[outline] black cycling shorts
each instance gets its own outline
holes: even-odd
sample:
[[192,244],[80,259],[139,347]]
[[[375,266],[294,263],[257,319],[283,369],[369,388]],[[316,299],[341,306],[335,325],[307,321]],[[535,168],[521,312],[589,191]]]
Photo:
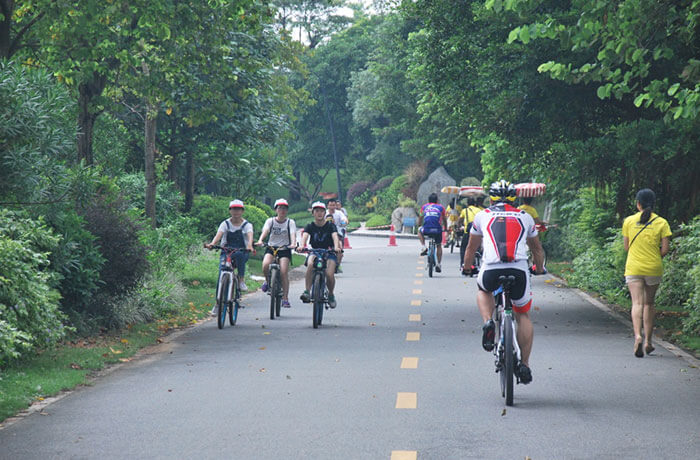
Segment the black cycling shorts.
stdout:
[[[278,257],[281,258],[287,258],[291,261],[292,257],[292,253],[291,249],[280,249],[277,253]],[[272,249],[268,247],[269,248],[266,248],[265,254],[274,254]]]

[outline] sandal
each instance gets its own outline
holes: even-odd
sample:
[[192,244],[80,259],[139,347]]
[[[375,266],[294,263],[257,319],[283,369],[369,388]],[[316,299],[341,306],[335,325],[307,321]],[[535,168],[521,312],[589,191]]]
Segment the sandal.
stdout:
[[647,355],[651,354],[655,349],[655,347],[651,344],[650,343],[645,346],[645,351]]
[[637,340],[639,341],[635,340],[634,349],[634,355],[639,358],[641,358],[644,356],[642,340],[641,339]]

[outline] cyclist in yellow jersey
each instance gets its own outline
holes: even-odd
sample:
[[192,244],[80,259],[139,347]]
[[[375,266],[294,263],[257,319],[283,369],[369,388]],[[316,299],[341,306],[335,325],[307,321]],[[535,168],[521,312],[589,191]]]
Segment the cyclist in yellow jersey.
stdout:
[[[635,338],[634,345],[634,355],[640,358],[644,356],[644,350],[648,354],[654,350],[652,343],[653,324],[655,312],[654,307],[654,297],[661,282],[663,271],[662,259],[669,251],[669,239],[671,232],[668,222],[663,218],[652,212],[655,201],[655,193],[649,189],[642,189],[636,195],[636,207],[639,212],[626,218],[623,223],[622,230],[625,250],[628,252],[625,269],[625,277],[632,301],[631,314]],[[642,324],[645,332],[642,338]],[[642,351],[643,339],[645,343]]]
[[471,225],[477,213],[485,209],[479,205],[480,198],[469,197],[468,200],[468,206],[461,211],[460,215],[461,223],[463,224],[464,232],[460,247],[460,264],[464,260],[464,256],[469,239]]
[[[454,232],[451,237],[457,238],[458,233],[460,216],[461,206],[457,204],[457,199],[453,198],[450,204],[449,203],[446,209],[447,223],[448,238],[448,242],[445,244],[445,248],[449,246],[449,241],[450,233],[454,228]],[[459,243],[457,240],[457,244],[459,247]]]
[[520,199],[522,199],[523,204],[521,204],[518,208],[525,211],[532,216],[535,221],[536,225],[542,224],[543,222],[539,217],[538,213],[536,209],[532,204],[533,198],[531,197],[524,197]]

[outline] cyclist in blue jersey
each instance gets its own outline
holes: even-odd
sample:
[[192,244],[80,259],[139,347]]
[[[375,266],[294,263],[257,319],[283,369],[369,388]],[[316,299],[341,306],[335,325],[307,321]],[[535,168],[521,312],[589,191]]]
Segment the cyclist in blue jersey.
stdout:
[[427,250],[425,243],[425,236],[432,238],[436,242],[437,264],[435,268],[436,272],[441,272],[442,248],[442,238],[443,228],[447,228],[446,221],[446,214],[445,209],[442,205],[438,203],[438,197],[436,193],[431,193],[428,198],[429,202],[423,205],[421,208],[419,220],[419,229],[418,236],[422,246],[421,255],[427,255]]

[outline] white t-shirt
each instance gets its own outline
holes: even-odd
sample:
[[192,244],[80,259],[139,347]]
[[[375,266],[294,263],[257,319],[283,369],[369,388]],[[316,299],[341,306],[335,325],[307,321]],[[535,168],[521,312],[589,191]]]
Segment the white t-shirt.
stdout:
[[296,234],[296,225],[294,220],[288,218],[282,222],[278,222],[277,217],[272,217],[267,219],[263,227],[263,232],[267,229],[270,231],[267,243],[272,246],[277,246],[275,247],[290,245],[291,243],[291,235]]
[[520,261],[527,261],[527,238],[536,237],[537,232],[534,220],[529,214],[508,204],[499,203],[477,213],[474,218],[470,233],[476,235],[483,236],[483,264],[488,265],[495,265],[514,264]]
[[344,230],[348,223],[347,217],[345,215],[342,211],[336,210],[333,214],[329,213],[326,214],[326,219],[332,217],[334,223],[339,231]]
[[238,226],[231,223],[230,219],[225,219],[219,226],[217,232],[223,232],[223,236],[220,245],[225,247],[227,244],[227,232],[234,232],[241,229],[243,234],[246,247],[252,241],[253,235],[253,225],[249,222],[244,220],[243,224]]

